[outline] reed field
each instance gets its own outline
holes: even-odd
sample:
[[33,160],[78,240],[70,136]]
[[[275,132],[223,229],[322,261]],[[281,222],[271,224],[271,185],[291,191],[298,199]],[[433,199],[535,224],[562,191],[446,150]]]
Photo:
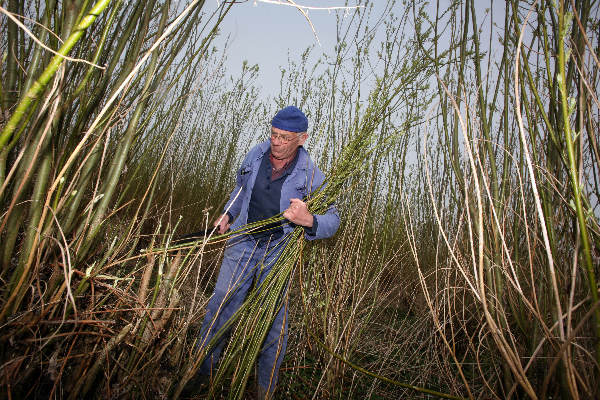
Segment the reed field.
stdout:
[[[272,272],[228,323],[229,341],[214,380],[197,398],[255,399],[255,361],[275,311],[283,305],[289,309],[290,336],[275,399],[396,399],[400,398],[501,399],[600,399],[600,303],[597,276],[600,271],[600,4],[592,0],[422,1],[389,1],[384,8],[359,0],[349,10],[330,12],[331,24],[337,23],[338,43],[331,49],[310,44],[298,59],[282,60],[279,94],[267,98],[259,86],[261,66],[243,62],[240,74],[227,71],[228,50],[214,42],[235,2],[147,0],[10,0],[0,2],[1,53],[0,120],[0,399],[176,399],[214,343],[198,343],[199,329],[216,279],[226,239],[246,233],[239,231],[220,235],[216,232],[183,245],[176,240],[187,233],[211,228],[232,190],[241,159],[253,145],[268,138],[269,123],[276,110],[293,103],[306,113],[310,122],[307,149],[327,177],[327,184],[307,200],[311,211],[319,214],[335,203],[343,223],[334,238],[308,243],[297,227]],[[261,229],[271,219],[244,228]]]

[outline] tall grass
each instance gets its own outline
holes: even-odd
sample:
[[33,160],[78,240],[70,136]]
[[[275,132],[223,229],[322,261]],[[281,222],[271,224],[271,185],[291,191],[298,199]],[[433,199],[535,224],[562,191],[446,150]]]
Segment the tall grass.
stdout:
[[[211,16],[199,0],[188,9],[172,2],[47,2],[9,1],[5,7],[46,45],[71,58],[87,60],[98,66],[65,59],[39,47],[10,19],[3,16],[0,181],[0,246],[2,253],[0,321],[2,397],[174,397],[199,361],[194,345],[220,261],[223,236],[178,247],[172,243],[182,233],[203,229],[220,213],[239,161],[249,146],[265,138],[269,119],[277,107],[295,103],[307,113],[312,125],[307,149],[330,179],[331,194],[342,214],[342,226],[333,239],[308,245],[293,242],[278,286],[289,284],[290,337],[276,398],[411,398],[419,391],[450,397],[491,398],[598,398],[600,324],[597,281],[599,236],[598,215],[598,8],[594,3],[509,1],[482,11],[476,2],[388,4],[380,17],[370,6],[337,16],[339,44],[321,56],[314,47],[284,68],[280,93],[273,99],[263,99],[256,85],[260,67],[245,64],[239,77],[229,77],[223,63],[227,53],[213,48],[211,40],[232,3],[225,3]],[[231,348],[245,351],[247,360],[225,354],[220,380],[203,394],[241,396],[252,392],[252,358],[261,343],[248,347],[249,336],[233,334]],[[253,325],[242,322],[232,326],[240,334]],[[257,306],[252,295],[244,310]]]
[[[174,194],[165,178],[173,173],[174,140],[183,136],[195,146],[214,129],[206,119],[199,127],[188,117],[198,109],[210,114],[210,96],[224,96],[221,91],[206,85],[225,81],[217,52],[210,46],[219,25],[232,4],[225,4],[212,14],[203,12],[204,1],[194,1],[185,6],[167,1],[137,2],[42,2],[33,3],[10,1],[2,19],[4,49],[0,170],[2,277],[3,284],[1,305],[3,385],[9,396],[61,396],[66,392],[73,398],[86,396],[100,376],[104,376],[104,391],[144,392],[144,384],[160,378],[146,372],[162,361],[170,339],[157,346],[156,339],[163,331],[174,332],[170,324],[179,308],[179,289],[172,285],[183,267],[179,259],[171,260],[167,253],[137,259],[141,246],[166,244],[174,231],[179,213],[170,219]],[[236,102],[257,108],[255,94],[246,91],[254,69],[247,68],[249,77],[239,77]],[[9,13],[58,54],[40,48],[8,17]],[[220,147],[229,148],[233,158],[237,142],[222,139],[221,143],[204,142],[198,153]],[[179,159],[194,166],[185,172],[194,173],[199,161]],[[215,159],[213,171],[228,170]],[[187,226],[202,221],[202,213],[197,213],[196,221],[188,221]],[[116,380],[123,389],[112,389],[110,381]],[[90,61],[94,64],[74,61],[63,56]],[[234,127],[240,132],[249,121]],[[201,90],[205,98],[195,98]]]
[[[506,2],[503,32],[496,34],[490,26],[490,41],[497,35],[504,45],[500,63],[484,66],[474,3],[468,1],[450,11],[457,22],[449,33],[461,46],[456,55],[450,55],[447,68],[438,71],[439,107],[444,119],[431,119],[423,147],[424,184],[434,207],[433,214],[442,237],[434,276],[428,276],[416,250],[418,236],[412,236],[413,251],[430,311],[449,351],[457,361],[462,357],[476,361],[489,392],[502,399],[521,393],[533,398],[557,397],[588,398],[597,396],[598,352],[596,265],[590,260],[596,252],[589,243],[597,242],[597,187],[596,183],[597,165],[593,151],[595,114],[590,107],[596,94],[590,91],[598,65],[583,38],[595,35],[590,28],[593,20],[591,4],[583,1],[575,10],[567,1],[555,5]],[[465,351],[456,351],[456,337],[468,338]],[[581,21],[582,30],[565,22],[576,15]],[[491,360],[492,371],[478,361],[483,354]],[[434,164],[441,154],[445,167],[441,174]],[[480,322],[473,325],[464,315],[478,315]],[[440,12],[435,20],[437,28],[445,18]],[[458,40],[472,35],[472,46]],[[431,149],[432,135],[441,144]],[[415,220],[409,214],[407,226],[415,226]],[[572,134],[573,130],[580,132],[576,144]],[[584,202],[588,217],[581,215]],[[496,350],[482,353],[481,348]],[[431,287],[443,287],[440,293]],[[567,62],[565,52],[572,54]],[[482,73],[487,68],[487,81]]]

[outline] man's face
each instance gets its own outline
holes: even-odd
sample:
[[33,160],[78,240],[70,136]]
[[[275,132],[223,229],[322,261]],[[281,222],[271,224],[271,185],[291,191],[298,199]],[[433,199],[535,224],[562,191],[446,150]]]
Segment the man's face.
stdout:
[[274,158],[280,160],[284,160],[293,156],[298,147],[304,144],[308,136],[306,132],[300,133],[287,131],[273,127],[271,129],[271,137],[270,141],[271,147],[271,152]]

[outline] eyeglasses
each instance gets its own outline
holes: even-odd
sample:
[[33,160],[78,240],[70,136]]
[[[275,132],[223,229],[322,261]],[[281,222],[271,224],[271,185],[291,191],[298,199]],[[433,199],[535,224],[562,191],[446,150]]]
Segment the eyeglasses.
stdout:
[[297,134],[288,135],[279,133],[271,132],[270,135],[272,140],[278,139],[280,142],[286,144],[299,137],[303,134],[302,132]]

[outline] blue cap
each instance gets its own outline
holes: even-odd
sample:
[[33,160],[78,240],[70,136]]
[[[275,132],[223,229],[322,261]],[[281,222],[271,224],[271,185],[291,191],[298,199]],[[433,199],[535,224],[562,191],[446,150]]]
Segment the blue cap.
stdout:
[[287,131],[299,133],[307,131],[308,127],[308,120],[304,113],[298,108],[294,106],[287,106],[278,112],[272,120],[271,123],[272,127],[273,127]]

